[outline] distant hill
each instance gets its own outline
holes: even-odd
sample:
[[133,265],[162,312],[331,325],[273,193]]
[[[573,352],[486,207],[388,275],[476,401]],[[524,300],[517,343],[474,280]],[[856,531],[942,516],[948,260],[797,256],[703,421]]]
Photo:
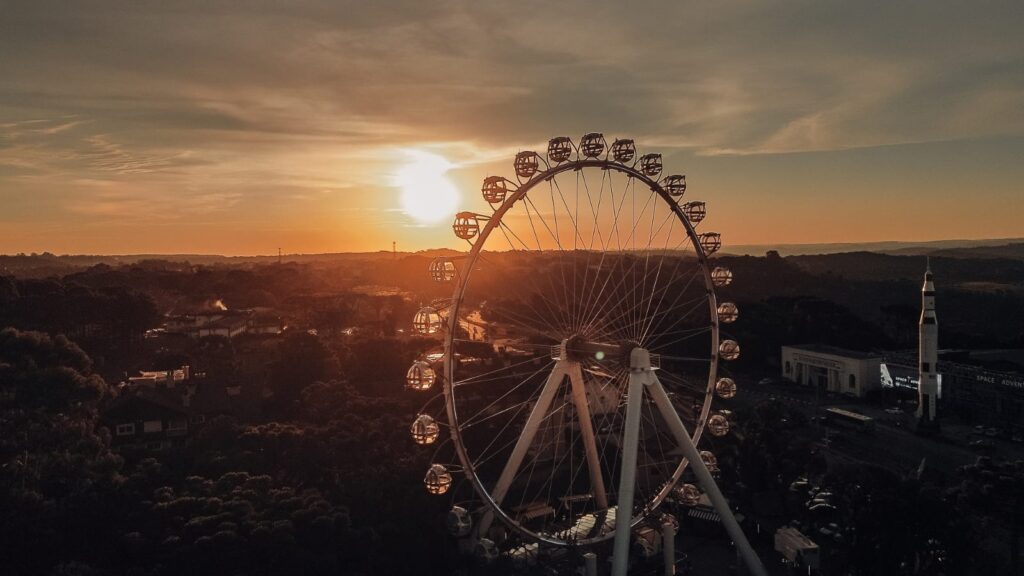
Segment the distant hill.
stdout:
[[[916,282],[921,280],[926,266],[926,259],[923,255],[889,254],[870,252],[848,252],[833,254],[801,255],[785,257],[787,261],[812,274],[834,276],[861,281],[912,280]],[[975,291],[989,291],[1003,289],[1013,291],[1024,291],[1024,258],[972,257],[966,253],[969,249],[955,256],[943,255],[929,255],[936,280],[946,287],[956,286]]]
[[[58,255],[44,253],[36,254],[0,255],[0,276],[9,275],[25,278],[40,278],[65,275],[100,265],[114,266],[133,265],[145,266],[149,264],[167,263],[208,266],[214,265],[245,266],[278,262],[279,255],[231,256],[204,254],[147,254],[125,255]],[[367,261],[414,256],[432,258],[443,256],[457,256],[464,253],[451,249],[442,248],[411,252],[395,252],[387,251],[339,253],[299,254],[282,254],[279,259],[285,263],[337,263]]]
[[914,248],[909,248],[886,252],[895,255],[924,255],[937,257],[981,259],[1005,259],[1024,260],[1024,242],[1017,242],[1001,245],[936,249],[934,250]]
[[[960,239],[918,242],[902,241],[888,241],[861,243],[780,244],[772,245],[732,245],[726,244],[723,248],[723,253],[738,255],[763,255],[770,250],[774,250],[783,256],[866,252],[907,255],[935,255],[972,258],[983,257],[1024,259],[1024,238],[1010,238],[1008,239],[993,239],[971,240]],[[978,254],[972,254],[970,250],[980,250]],[[959,256],[961,249],[963,256]]]

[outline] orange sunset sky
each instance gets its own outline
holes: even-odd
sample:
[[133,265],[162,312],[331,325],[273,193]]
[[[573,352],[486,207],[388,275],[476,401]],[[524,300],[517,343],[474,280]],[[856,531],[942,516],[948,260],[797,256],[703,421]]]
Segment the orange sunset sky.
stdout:
[[[425,219],[423,210],[484,209],[478,186],[486,174],[513,175],[511,160],[518,150],[543,150],[548,137],[597,131],[635,139],[642,152],[660,151],[671,170],[686,173],[692,195],[708,202],[710,217],[729,245],[1024,237],[1024,4],[947,2],[422,2],[256,1],[132,2],[0,2],[0,252],[256,254],[351,251],[458,246],[447,216]],[[423,162],[433,167],[422,190],[431,202],[411,200]],[[450,209],[432,202],[438,194],[455,197]]]

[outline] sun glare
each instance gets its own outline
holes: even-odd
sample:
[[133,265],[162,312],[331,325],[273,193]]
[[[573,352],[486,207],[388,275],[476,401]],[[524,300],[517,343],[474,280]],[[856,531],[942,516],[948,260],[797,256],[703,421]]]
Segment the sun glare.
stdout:
[[411,149],[408,153],[410,161],[399,169],[395,176],[395,185],[400,189],[402,209],[410,217],[423,224],[435,224],[454,215],[458,206],[459,195],[454,183],[445,175],[453,166],[448,160],[438,155]]

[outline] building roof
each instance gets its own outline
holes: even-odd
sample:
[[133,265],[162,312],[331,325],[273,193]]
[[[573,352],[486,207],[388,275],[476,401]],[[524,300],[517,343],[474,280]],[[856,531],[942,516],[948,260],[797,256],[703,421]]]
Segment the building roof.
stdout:
[[783,347],[811,353],[826,354],[847,358],[863,360],[872,359],[881,359],[883,354],[877,353],[852,350],[834,346],[819,344],[803,344],[799,345],[787,345]]
[[112,401],[103,412],[103,419],[109,421],[126,417],[133,417],[137,416],[141,419],[158,418],[187,417],[191,414],[189,410],[181,405],[172,394],[166,391],[140,390],[131,390],[123,393]]

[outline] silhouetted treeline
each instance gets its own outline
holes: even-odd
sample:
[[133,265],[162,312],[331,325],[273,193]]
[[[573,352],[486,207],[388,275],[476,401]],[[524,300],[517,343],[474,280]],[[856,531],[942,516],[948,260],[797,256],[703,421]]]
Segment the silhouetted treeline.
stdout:
[[188,444],[155,455],[139,450],[110,451],[110,430],[101,425],[97,413],[114,392],[92,372],[89,357],[66,338],[6,329],[0,332],[0,562],[6,574],[340,574],[404,574],[443,573],[446,541],[439,527],[446,502],[424,497],[418,488],[429,455],[417,450],[408,437],[408,422],[415,411],[406,401],[367,397],[351,386],[336,381],[302,386],[295,411],[288,421],[245,426],[225,416],[207,423]]
[[102,357],[111,354],[129,354],[141,341],[146,330],[159,325],[161,317],[152,299],[129,284],[92,288],[70,280],[42,279],[19,280],[0,276],[0,326],[12,326],[26,330],[36,330],[54,334],[63,334],[79,343],[95,356]]

